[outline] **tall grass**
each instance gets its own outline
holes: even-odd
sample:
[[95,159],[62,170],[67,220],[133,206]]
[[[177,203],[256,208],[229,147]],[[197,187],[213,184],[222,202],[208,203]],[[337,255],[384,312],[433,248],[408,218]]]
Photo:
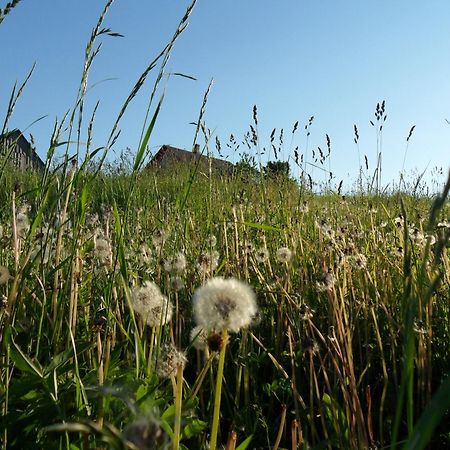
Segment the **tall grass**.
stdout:
[[[170,41],[139,78],[120,108],[107,142],[100,151],[81,151],[81,135],[92,133],[96,110],[85,120],[86,82],[98,49],[97,37],[115,33],[101,25],[113,1],[108,1],[89,39],[78,95],[70,114],[55,126],[43,174],[24,174],[13,170],[6,160],[0,176],[0,293],[3,304],[0,314],[1,344],[0,394],[2,409],[2,448],[139,448],[203,448],[223,446],[228,449],[261,448],[425,448],[426,444],[446,449],[450,443],[448,415],[449,401],[450,289],[448,182],[439,196],[431,198],[408,195],[381,195],[381,135],[377,147],[377,164],[368,193],[342,198],[328,186],[327,194],[314,194],[308,184],[258,170],[225,174],[196,165],[161,171],[144,167],[147,148],[163,100],[157,89],[173,46],[185,27],[196,1],[191,4]],[[217,276],[242,280],[256,292],[259,311],[250,325],[237,333],[195,329],[192,294],[209,280]],[[153,69],[157,72],[139,148],[128,166],[130,171],[106,171],[107,156],[117,137],[121,118]],[[136,306],[141,291],[151,281],[160,289],[174,313],[153,323]],[[310,164],[327,159],[311,153],[297,164],[303,179],[308,180]],[[204,123],[206,100],[200,110],[195,143],[201,130],[205,137],[205,151],[209,153],[210,137]],[[250,148],[260,149],[256,107],[249,139]],[[278,147],[273,143],[272,151],[283,154],[283,133]],[[61,147],[64,155],[58,166],[54,156]],[[384,107],[379,106],[380,120],[384,121]],[[305,126],[307,140],[312,117]],[[332,145],[327,138],[328,156]]]

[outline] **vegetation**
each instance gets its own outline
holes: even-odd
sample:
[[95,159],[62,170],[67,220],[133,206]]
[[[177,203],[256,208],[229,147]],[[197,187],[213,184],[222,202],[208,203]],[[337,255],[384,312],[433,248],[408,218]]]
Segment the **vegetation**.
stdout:
[[[244,171],[225,175],[180,167],[175,178],[172,173],[143,168],[147,145],[161,107],[154,94],[141,145],[130,162],[124,154],[119,170],[104,163],[118,131],[120,115],[104,148],[81,154],[71,138],[82,119],[89,63],[85,65],[77,105],[65,124],[57,124],[47,156],[46,170],[40,174],[18,173],[0,164],[0,289],[1,367],[0,371],[1,437],[3,448],[87,449],[224,448],[230,449],[363,448],[449,448],[450,440],[448,411],[450,398],[450,325],[449,180],[440,195],[383,194],[378,183],[381,161],[372,180],[374,188],[344,198],[329,186],[328,193],[313,194],[303,161],[294,156],[303,171],[298,181],[288,177],[289,164],[275,161],[264,174],[249,156],[243,160]],[[123,112],[150,72],[158,66],[161,75],[172,47],[184,28],[195,0],[169,43],[137,83],[122,108]],[[86,48],[87,62],[95,58],[95,40],[104,32],[102,20],[112,2],[108,2]],[[258,152],[256,107],[250,148]],[[66,148],[60,163],[55,158],[56,149]],[[203,120],[204,104],[199,118],[199,130]]]

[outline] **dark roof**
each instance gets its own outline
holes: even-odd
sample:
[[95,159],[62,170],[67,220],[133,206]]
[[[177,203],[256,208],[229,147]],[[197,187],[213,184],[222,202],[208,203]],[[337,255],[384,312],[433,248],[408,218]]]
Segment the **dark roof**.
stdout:
[[16,146],[19,150],[26,158],[27,162],[27,166],[30,166],[35,169],[44,169],[45,165],[39,156],[33,148],[30,142],[26,139],[21,131],[17,129],[11,131],[4,134],[0,135],[0,145],[4,142],[8,140],[11,142],[5,146],[4,145],[0,147],[0,153],[9,153],[11,145]]
[[211,168],[225,171],[232,168],[233,164],[228,161],[203,155],[197,151],[198,152],[189,151],[171,146],[167,145],[163,145],[150,161],[149,166],[164,169],[171,167],[176,164],[183,164],[198,163],[201,169],[208,169],[211,162]]

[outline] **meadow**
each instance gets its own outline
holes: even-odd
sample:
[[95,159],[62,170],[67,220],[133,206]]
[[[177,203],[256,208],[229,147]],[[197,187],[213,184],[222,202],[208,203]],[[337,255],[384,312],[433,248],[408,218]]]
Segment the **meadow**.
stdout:
[[[193,164],[164,171],[146,167],[148,145],[162,101],[156,93],[172,48],[184,28],[195,1],[182,19],[170,43],[139,78],[111,130],[110,140],[100,150],[91,148],[94,117],[83,117],[89,69],[97,53],[96,39],[112,31],[101,26],[112,1],[108,1],[86,47],[86,61],[75,108],[55,127],[43,173],[16,172],[5,157],[0,162],[0,359],[1,440],[3,449],[217,449],[382,449],[450,448],[450,252],[449,179],[439,194],[425,195],[412,188],[383,193],[378,183],[382,162],[370,177],[356,174],[359,188],[345,196],[331,183],[318,191],[301,160],[297,160],[303,176],[295,178],[242,160],[236,171],[225,174]],[[134,154],[120,162],[108,161],[125,110],[152,71],[157,73],[141,144]],[[203,139],[202,149],[206,156],[214,140],[204,124],[207,94],[200,112],[195,140]],[[250,133],[244,140],[256,160],[260,148],[256,107]],[[5,121],[6,126],[27,81],[12,92]],[[377,105],[376,120],[383,120],[382,107]],[[326,156],[317,163],[326,167]]]

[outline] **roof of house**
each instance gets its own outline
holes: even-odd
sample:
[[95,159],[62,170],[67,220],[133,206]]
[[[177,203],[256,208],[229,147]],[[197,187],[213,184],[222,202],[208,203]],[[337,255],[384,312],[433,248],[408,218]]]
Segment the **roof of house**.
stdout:
[[211,162],[211,168],[222,170],[227,170],[233,167],[232,163],[228,161],[204,155],[197,151],[189,151],[168,145],[163,145],[150,161],[149,165],[150,167],[165,168],[171,167],[175,164],[181,163],[186,164],[197,162],[202,169],[208,169]]
[[[26,139],[21,131],[17,129],[15,129],[0,136],[0,145],[2,141],[9,140],[16,144],[20,151],[27,156],[31,162],[32,166],[39,169],[42,169],[46,166],[39,156],[33,148],[30,142]],[[0,148],[0,152],[9,150],[7,146],[7,148]]]

